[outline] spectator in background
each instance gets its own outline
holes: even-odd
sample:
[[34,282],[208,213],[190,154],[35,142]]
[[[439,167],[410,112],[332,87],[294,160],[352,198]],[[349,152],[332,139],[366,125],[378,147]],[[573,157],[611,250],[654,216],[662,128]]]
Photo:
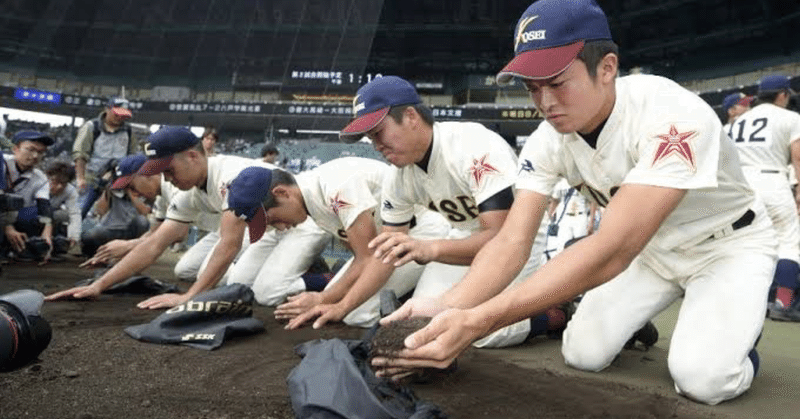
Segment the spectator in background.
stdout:
[[219,140],[219,135],[217,131],[214,127],[209,125],[210,126],[206,126],[201,138],[203,146],[207,156],[212,156],[216,154],[216,150],[215,149],[216,145]]
[[126,121],[132,118],[129,103],[125,98],[114,97],[109,100],[105,109],[95,118],[88,121],[81,126],[74,142],[72,156],[75,163],[77,187],[81,200],[81,216],[84,218],[102,192],[102,188],[98,184],[99,178],[116,164],[115,160],[118,160],[127,155],[137,153],[138,146],[132,138],[132,131],[130,126]]
[[[149,229],[149,223],[146,216],[150,213],[150,208],[142,202],[138,195],[130,189],[122,190],[112,190],[110,184],[102,193],[100,198],[96,202],[94,211],[101,217],[97,225],[81,234],[82,251],[85,256],[92,257],[101,245],[115,239],[131,239],[139,237]],[[125,175],[130,173],[129,167],[140,167],[146,158],[142,153],[124,157],[117,166],[115,173]]]
[[4,155],[5,165],[6,192],[17,194],[23,198],[24,202],[23,208],[17,212],[10,212],[5,224],[3,246],[4,251],[10,248],[20,260],[48,260],[52,246],[52,217],[49,184],[44,173],[36,167],[49,146],[55,141],[46,134],[35,131],[19,131],[13,137],[12,155]]
[[276,164],[276,161],[280,153],[277,148],[274,144],[268,143],[262,148],[261,153],[262,162],[263,161],[267,163]]
[[13,145],[6,136],[8,114],[4,114],[0,120],[0,148],[9,149],[13,147]]
[[55,236],[53,254],[56,255],[67,252],[69,248],[79,243],[82,223],[82,219],[78,202],[78,193],[76,188],[72,183],[75,178],[75,172],[72,166],[63,162],[53,162],[46,171],[50,187],[50,201],[53,214],[53,231]]

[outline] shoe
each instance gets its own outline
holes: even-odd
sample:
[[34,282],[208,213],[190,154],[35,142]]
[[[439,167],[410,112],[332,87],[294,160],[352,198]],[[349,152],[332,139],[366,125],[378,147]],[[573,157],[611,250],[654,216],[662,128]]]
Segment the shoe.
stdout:
[[564,330],[574,314],[576,310],[577,306],[574,300],[570,300],[556,307],[565,313],[565,318],[564,324],[561,328],[554,330],[549,330],[545,333],[548,339],[561,339],[563,335]]
[[800,322],[800,310],[794,305],[787,308],[782,307],[779,303],[770,303],[768,306],[768,317],[773,320],[780,321]]
[[633,335],[624,345],[624,349],[634,349],[637,341],[643,344],[645,352],[658,341],[659,336],[658,331],[654,324],[649,320],[645,325],[636,332]]

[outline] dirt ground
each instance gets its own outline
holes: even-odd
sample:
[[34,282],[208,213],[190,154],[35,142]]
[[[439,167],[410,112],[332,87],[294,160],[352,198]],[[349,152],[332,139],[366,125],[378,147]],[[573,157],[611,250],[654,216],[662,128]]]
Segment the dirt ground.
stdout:
[[[46,302],[42,314],[53,326],[53,340],[37,362],[20,370],[0,374],[0,419],[25,418],[293,418],[286,382],[289,371],[301,361],[293,351],[294,345],[317,338],[360,338],[363,330],[336,325],[317,331],[307,328],[297,331],[286,331],[273,319],[271,307],[256,307],[253,315],[265,322],[266,333],[231,340],[215,351],[137,342],[122,331],[125,326],[146,323],[161,313],[136,309],[135,305],[142,297],[108,295],[95,302]],[[651,351],[626,350],[608,370],[598,374],[583,373],[565,368],[558,352],[558,341],[535,339],[515,348],[495,350],[470,350],[461,358],[456,372],[436,382],[412,387],[419,397],[440,406],[451,418],[727,418],[762,417],[796,417],[796,388],[771,376],[759,381],[741,399],[714,407],[699,405],[675,395],[666,367],[666,349],[669,340],[668,317],[657,321],[663,338]],[[5,264],[0,280],[0,293],[27,288],[50,293],[92,276],[92,272],[77,268],[77,260],[40,267],[32,264]],[[156,279],[173,280],[171,267],[176,255],[168,253],[144,273]],[[749,401],[750,392],[765,393],[765,386],[787,386],[771,396],[770,403]],[[795,371],[799,369],[796,355],[784,361]],[[769,360],[762,357],[762,365],[769,365]],[[789,374],[796,383],[799,374]]]

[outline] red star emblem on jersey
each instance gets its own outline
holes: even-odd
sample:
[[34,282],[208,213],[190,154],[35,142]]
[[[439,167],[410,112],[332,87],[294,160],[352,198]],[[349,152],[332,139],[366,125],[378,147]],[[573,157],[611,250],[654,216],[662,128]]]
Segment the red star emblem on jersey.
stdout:
[[473,159],[473,165],[470,169],[471,174],[477,185],[480,186],[482,180],[484,175],[492,173],[498,173],[498,170],[488,163],[484,162],[488,156],[488,153],[479,159]]
[[340,209],[350,206],[351,204],[339,198],[339,192],[337,192],[337,193],[332,199],[331,197],[330,206],[334,213],[338,216],[338,213]]
[[693,170],[695,166],[692,148],[688,141],[696,135],[696,131],[679,132],[674,125],[671,125],[668,134],[662,135],[656,135],[661,141],[656,151],[654,159],[652,164],[655,165],[659,160],[663,159],[672,154],[675,154],[688,163]]

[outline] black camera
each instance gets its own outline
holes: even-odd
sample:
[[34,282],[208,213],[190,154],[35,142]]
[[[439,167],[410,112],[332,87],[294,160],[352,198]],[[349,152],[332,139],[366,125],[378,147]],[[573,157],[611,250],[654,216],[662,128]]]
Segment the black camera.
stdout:
[[37,358],[40,353],[49,345],[52,333],[49,323],[38,314],[43,301],[43,295],[37,291],[29,290],[24,290],[0,296],[0,371],[10,371],[26,365]]
[[20,195],[8,193],[4,193],[0,192],[0,212],[18,211],[23,208],[24,204],[24,199]]

